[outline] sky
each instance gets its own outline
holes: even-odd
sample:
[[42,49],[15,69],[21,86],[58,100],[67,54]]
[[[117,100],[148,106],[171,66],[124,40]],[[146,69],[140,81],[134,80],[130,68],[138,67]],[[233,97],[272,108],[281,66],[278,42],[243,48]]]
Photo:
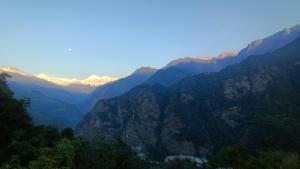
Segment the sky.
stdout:
[[129,74],[139,67],[146,66],[157,68],[162,67],[172,60],[183,57],[199,57],[216,56],[220,53],[227,51],[238,51],[254,40],[268,36],[283,29],[300,23],[299,0],[172,0],[68,0],[0,0],[0,66],[12,66],[33,74],[44,73],[54,76],[69,78],[84,78],[91,74],[119,77]]

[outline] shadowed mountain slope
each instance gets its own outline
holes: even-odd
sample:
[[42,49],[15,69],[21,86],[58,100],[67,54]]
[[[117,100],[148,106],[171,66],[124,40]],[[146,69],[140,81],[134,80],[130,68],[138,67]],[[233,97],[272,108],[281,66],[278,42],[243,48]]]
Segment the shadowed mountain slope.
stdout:
[[174,84],[187,77],[201,73],[206,73],[217,72],[225,68],[229,65],[238,63],[246,58],[251,55],[265,54],[266,53],[272,52],[286,45],[300,36],[300,24],[298,24],[293,27],[287,28],[272,35],[263,39],[259,39],[251,43],[245,48],[241,50],[238,54],[235,53],[225,52],[221,54],[217,57],[195,58],[182,58],[171,61],[168,65],[161,69],[156,72],[146,83],[149,84],[161,84],[167,86]]
[[162,159],[168,155],[195,155],[203,157],[209,156],[229,145],[239,143],[258,149],[265,149],[274,148],[291,151],[300,151],[299,143],[300,139],[300,75],[300,38],[284,47],[272,53],[250,56],[241,63],[231,66],[217,73],[202,74],[185,79],[174,85],[167,88],[159,85],[145,85],[139,86],[119,97],[99,101],[91,112],[87,114],[76,130],[78,134],[87,138],[91,138],[97,135],[103,135],[109,137],[121,137],[132,149],[153,159]]

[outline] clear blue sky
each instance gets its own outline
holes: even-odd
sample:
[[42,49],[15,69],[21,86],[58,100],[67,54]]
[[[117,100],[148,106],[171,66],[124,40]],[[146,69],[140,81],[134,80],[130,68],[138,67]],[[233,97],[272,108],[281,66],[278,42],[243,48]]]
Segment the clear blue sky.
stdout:
[[110,0],[104,1],[96,0],[0,0],[0,66],[13,66],[34,74],[40,73],[71,78],[83,78],[90,74],[118,76],[130,73],[140,66],[162,67],[171,60],[181,57],[214,56],[224,51],[238,51],[257,38],[262,38],[280,30],[294,25],[300,22],[300,0],[184,0]]

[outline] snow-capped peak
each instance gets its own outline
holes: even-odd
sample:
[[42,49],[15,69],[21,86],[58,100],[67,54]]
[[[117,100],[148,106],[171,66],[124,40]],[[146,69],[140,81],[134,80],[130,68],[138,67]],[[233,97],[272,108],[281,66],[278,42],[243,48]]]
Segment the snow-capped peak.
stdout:
[[60,78],[49,76],[46,74],[42,73],[37,75],[36,76],[36,77],[50,82],[54,83],[58,85],[64,86],[68,86],[70,83],[68,79]]
[[16,74],[24,76],[31,76],[31,75],[14,67],[1,67],[0,70],[0,72],[2,72]]
[[[85,79],[87,80],[97,79],[102,78],[96,75],[91,75],[87,77],[89,78]],[[106,77],[108,76],[104,76],[102,77]]]
[[83,84],[87,84],[93,86],[98,86],[103,85],[107,83],[112,82],[119,79],[120,78],[105,76],[90,75],[89,77],[83,80],[78,80]]
[[39,74],[35,76],[39,78],[40,78],[62,86],[68,86],[73,84],[77,84],[93,86],[100,86],[110,82],[112,82],[118,79],[120,79],[119,78],[104,76],[90,75],[88,78],[84,79],[77,79],[73,78],[73,79],[62,78],[46,75],[48,74],[41,73],[43,74]]

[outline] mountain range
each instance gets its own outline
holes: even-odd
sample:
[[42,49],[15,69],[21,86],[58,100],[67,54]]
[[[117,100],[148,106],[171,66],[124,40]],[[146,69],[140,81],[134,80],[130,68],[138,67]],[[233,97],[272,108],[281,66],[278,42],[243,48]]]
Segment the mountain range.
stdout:
[[[300,95],[300,80],[299,76],[300,70],[300,25],[286,29],[264,39],[253,42],[235,56],[218,58],[208,58],[201,60],[186,58],[174,62],[152,75],[149,80],[118,97],[99,100],[93,108],[84,118],[77,127],[77,134],[88,139],[98,136],[111,137],[120,137],[136,152],[151,159],[161,160],[170,155],[191,155],[203,157],[209,157],[228,145],[240,143],[253,148],[270,150],[274,148],[299,152],[300,132],[300,109],[299,105]],[[188,73],[191,69],[196,70],[193,65],[199,65],[199,71],[195,73]]]
[[[73,127],[78,123],[86,112],[101,98],[108,98],[121,95],[132,88],[142,83],[150,77],[156,70],[151,68],[145,67],[138,69],[132,74],[126,77],[120,79],[107,77],[100,77],[93,75],[86,79],[82,80],[72,79],[68,79],[53,77],[43,74],[36,75],[36,76],[12,67],[0,67],[0,72],[9,74],[11,76],[8,80],[8,84],[11,90],[13,91],[16,98],[23,98],[30,99],[31,103],[28,108],[34,123],[37,124],[52,125],[60,128]],[[96,91],[89,92],[94,89]]]
[[223,53],[221,54],[217,57],[202,57],[190,58],[192,57],[181,58],[174,60],[169,63],[164,67],[157,71],[150,79],[145,82],[147,84],[160,84],[166,86],[168,86],[174,84],[178,82],[186,77],[192,76],[201,73],[206,73],[217,72],[221,70],[227,66],[236,63],[235,58],[237,54],[233,52],[228,52],[227,54]]
[[[96,103],[103,99],[108,99],[120,96],[138,88],[142,86],[161,86],[157,88],[170,88],[185,79],[200,74],[213,74],[221,71],[229,66],[238,64],[247,58],[248,56],[268,53],[278,49],[288,44],[300,36],[300,24],[293,27],[285,29],[270,36],[263,39],[256,40],[243,49],[239,53],[231,52],[225,52],[215,57],[209,57],[181,58],[171,61],[163,67],[159,69],[155,69],[148,67],[143,67],[138,69],[127,77],[119,78],[92,75],[87,78],[82,80],[61,78],[56,77],[45,74],[32,75],[12,67],[6,67],[0,68],[0,72],[6,72],[12,76],[8,80],[9,87],[14,91],[16,98],[30,98],[31,104],[29,110],[33,119],[34,123],[39,124],[53,125],[61,128],[68,127],[74,127],[82,118],[86,113],[90,112],[85,119],[97,108]],[[90,130],[83,127],[79,127],[78,131],[88,131]],[[80,126],[83,126],[87,120],[84,120]],[[140,97],[144,97],[144,93],[140,93]],[[89,131],[85,135],[89,135]]]
[[280,48],[286,45],[300,36],[300,24],[298,24],[293,27],[285,29],[265,38],[256,40],[250,43],[246,48],[242,49],[239,53],[231,52],[225,52],[216,57],[205,57],[189,58],[191,57],[177,59],[171,62],[164,67],[157,71],[146,83],[149,84],[160,84],[166,86],[174,84],[187,77],[201,73],[206,73],[217,72],[223,69],[229,65],[235,64],[240,62],[246,58],[250,55],[254,55],[268,53]]
[[13,67],[0,67],[0,72],[5,72],[9,74],[13,74],[11,81],[19,82],[24,83],[33,83],[37,85],[48,87],[52,87],[61,88],[68,91],[72,92],[81,93],[85,93],[87,94],[91,92],[97,87],[114,81],[120,79],[115,77],[103,76],[91,75],[87,78],[82,80],[78,79],[72,79],[62,78],[46,75],[48,74],[43,73],[36,75],[32,75],[28,73]]
[[76,79],[72,79],[60,78],[52,76],[48,76],[47,74],[42,73],[35,76],[41,79],[43,79],[58,85],[61,86],[65,87],[67,90],[75,92],[80,92],[87,93],[87,94],[93,91],[96,87],[104,85],[104,84],[112,82],[118,80],[119,78],[110,77],[106,76],[102,76],[100,77],[96,75],[91,75],[87,78],[82,80]]
[[8,80],[8,84],[11,90],[13,91],[16,98],[22,98],[30,99],[30,105],[28,108],[34,123],[37,124],[53,125],[61,128],[68,127],[73,127],[76,125],[83,115],[83,112],[78,108],[76,104],[82,101],[87,95],[83,93],[71,92],[65,89],[64,87],[43,79],[41,79],[35,76],[15,68],[9,67],[0,68],[0,72],[9,74],[11,76]]

